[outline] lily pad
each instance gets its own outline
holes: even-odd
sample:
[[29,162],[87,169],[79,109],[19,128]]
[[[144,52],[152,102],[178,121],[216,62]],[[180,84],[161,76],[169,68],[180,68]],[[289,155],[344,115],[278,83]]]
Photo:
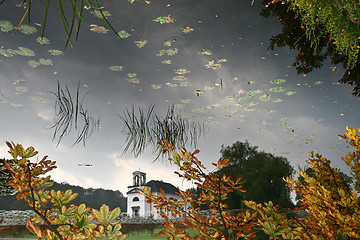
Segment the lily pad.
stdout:
[[6,57],[12,57],[16,55],[16,54],[15,50],[9,49],[1,49],[0,47],[0,54]]
[[131,83],[139,84],[140,82],[140,80],[136,78],[131,78],[127,80]]
[[287,94],[286,95],[290,96],[295,94],[297,92],[295,91],[289,91],[285,93]]
[[24,104],[20,104],[12,102],[12,103],[9,104],[13,107],[22,107],[23,105]]
[[92,31],[98,33],[105,34],[109,31],[111,31],[103,26],[99,26],[95,24],[91,24],[90,27],[90,31]]
[[182,75],[177,75],[179,76],[175,76],[174,75],[173,80],[178,81],[182,81],[188,79],[186,77]]
[[278,98],[276,99],[271,100],[274,102],[282,102],[283,100]]
[[212,86],[205,86],[204,89],[207,90],[212,90],[216,87]]
[[212,51],[211,51],[207,49],[204,49],[200,52],[198,53],[201,55],[208,55],[208,56],[213,54]]
[[235,75],[232,79],[232,81],[239,81],[239,78],[236,76]]
[[64,52],[63,51],[55,49],[52,49],[47,51],[52,55],[60,55]]
[[174,69],[175,73],[176,73],[180,75],[186,74],[191,72],[190,71],[190,70],[183,68],[179,68],[181,69]]
[[25,24],[23,24],[17,29],[20,31],[24,34],[27,34],[28,35],[36,33],[37,31],[35,27]]
[[18,92],[27,92],[28,90],[28,88],[24,86],[18,86],[14,89]]
[[[92,10],[91,12],[96,18],[103,19],[103,17],[100,11],[98,10]],[[112,15],[107,11],[102,11],[102,12],[105,17],[106,18]]]
[[[123,70],[123,66],[117,65],[112,65],[114,66],[110,66],[109,69],[112,71],[122,71]],[[136,74],[135,75],[136,77]]]
[[44,37],[39,37],[35,40],[39,43],[42,44],[46,44],[46,45],[50,44],[50,40]]
[[170,17],[170,15],[162,17],[157,17],[157,18],[152,20],[155,22],[157,22],[161,24],[167,23],[171,23],[175,22],[175,19]]
[[323,84],[323,81],[322,81],[318,80],[320,81],[316,81],[315,80],[314,85],[319,85]]
[[34,102],[47,103],[49,103],[49,101],[45,99],[40,96],[28,96],[29,99]]
[[163,86],[160,84],[152,84],[151,87],[156,90],[161,88]]
[[183,33],[186,33],[184,34],[192,32],[194,29],[190,28],[192,27],[187,26],[185,27],[184,27],[181,29]]
[[131,36],[132,35],[128,33],[124,30],[122,30],[118,32],[119,37],[123,39],[125,39]]
[[276,87],[268,89],[273,92],[282,92],[286,91],[286,88],[282,87]]
[[11,23],[10,21],[4,20],[0,20],[0,30],[3,32],[8,32],[13,30],[14,28],[14,27]]
[[287,124],[288,122],[288,118],[281,118],[278,124],[278,126],[283,126]]
[[137,74],[135,73],[129,73],[126,75],[130,78],[133,78],[137,76]]
[[175,104],[176,109],[177,108],[181,108],[179,109],[184,108],[185,108],[185,105],[183,104]]
[[196,107],[198,108],[194,108],[192,111],[192,112],[202,114],[209,112],[208,111],[206,108],[202,107]]
[[191,85],[189,82],[182,82],[178,85],[182,87],[187,87]]
[[141,40],[135,41],[134,42],[138,48],[140,48],[144,47],[147,43],[149,41],[142,39]]
[[260,99],[261,101],[265,101],[266,102],[270,100],[270,95],[269,94],[265,94],[261,96]]
[[171,60],[163,60],[161,63],[170,65],[172,63]]
[[39,61],[41,64],[46,65],[52,65],[52,61],[53,60],[49,59],[40,58]]
[[35,56],[35,52],[32,50],[28,48],[22,47],[18,47],[19,50],[15,50],[16,54],[24,56]]
[[213,60],[209,62],[208,63],[208,64],[203,65],[210,69],[217,69],[223,66],[219,63],[215,63],[215,61]]
[[229,110],[233,107],[231,106],[226,106],[225,105],[224,110]]
[[41,65],[41,63],[34,60],[30,60],[29,59],[28,64],[30,67],[34,67],[34,68],[40,65]]
[[191,103],[193,101],[190,99],[182,99],[181,102],[187,104]]

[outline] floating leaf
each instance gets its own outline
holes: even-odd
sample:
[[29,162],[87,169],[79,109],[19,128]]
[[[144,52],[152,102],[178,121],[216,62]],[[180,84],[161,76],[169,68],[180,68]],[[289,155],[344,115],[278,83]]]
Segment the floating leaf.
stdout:
[[171,64],[172,63],[171,60],[164,60],[160,63],[167,64]]
[[125,39],[131,36],[132,35],[128,33],[124,30],[122,30],[118,32],[119,37],[123,39]]
[[63,51],[55,49],[52,49],[47,51],[52,55],[60,55],[64,52]]
[[288,118],[281,118],[278,124],[278,126],[283,126],[287,124],[288,122]]
[[14,27],[11,23],[10,21],[4,20],[0,20],[0,30],[3,32],[8,32],[13,30],[14,28]]
[[227,114],[221,114],[222,117],[231,117],[231,115]]
[[216,87],[212,86],[205,86],[204,89],[207,90],[212,90]]
[[187,87],[191,85],[189,82],[182,82],[178,85],[182,87]]
[[32,50],[28,48],[22,47],[18,47],[19,50],[15,50],[16,54],[24,56],[35,56],[35,52]]
[[206,108],[202,107],[196,107],[198,108],[194,108],[192,111],[192,112],[202,114],[209,112],[208,111]]
[[212,52],[211,51],[207,49],[203,49],[200,53],[202,55],[212,55]]
[[213,69],[217,69],[223,66],[219,63],[215,63],[215,61],[213,60],[211,61],[207,64],[203,66],[207,66],[205,67]]
[[[123,66],[117,65],[112,65],[114,66],[110,66],[109,69],[112,71],[122,71],[123,70]],[[136,74],[135,75],[136,77]]]
[[36,38],[36,41],[41,44],[47,44],[45,45],[50,44],[50,40],[44,37],[40,37]]
[[161,88],[163,86],[160,84],[152,84],[151,87],[156,90]]
[[178,81],[182,81],[188,79],[186,77],[182,75],[177,75],[179,76],[175,76],[174,75],[173,80]]
[[137,76],[137,74],[135,73],[129,73],[126,75],[130,78],[133,78]]
[[286,88],[282,87],[276,87],[268,89],[273,92],[282,92],[286,91]]
[[131,83],[139,84],[140,82],[140,80],[136,78],[132,78],[127,80]]
[[91,12],[96,18],[103,19],[103,16],[102,15],[103,14],[105,17],[106,18],[112,15],[107,11],[103,11],[102,10],[102,14],[101,13],[99,10],[97,10],[93,9]]
[[261,96],[260,99],[261,101],[265,101],[265,102],[270,100],[270,95],[269,94],[265,94]]
[[297,92],[295,91],[289,91],[285,93],[287,94],[286,95],[290,96],[295,94]]
[[140,48],[144,47],[147,43],[149,41],[145,40],[141,39],[143,40],[134,41],[134,42],[138,48]]
[[28,96],[29,99],[34,102],[49,103],[49,101],[45,99],[40,96]]
[[27,92],[28,90],[28,88],[24,86],[18,86],[14,89],[18,92]]
[[190,99],[184,99],[180,101],[183,103],[188,104],[192,102],[192,100]]
[[227,59],[219,59],[218,58],[217,63],[223,63],[227,62]]
[[188,26],[182,28],[182,32],[186,34],[187,33],[189,33],[193,31],[195,29],[193,29]]
[[49,59],[40,58],[39,61],[41,64],[46,65],[52,65],[52,61],[53,60]]
[[286,82],[286,80],[284,79],[278,79],[270,82],[276,84],[281,84]]
[[23,105],[24,104],[20,104],[12,102],[12,103],[9,104],[13,107],[22,107]]
[[164,52],[166,52],[168,56],[172,56],[177,54],[178,52],[178,48],[175,47],[174,49],[169,49]]
[[185,108],[185,105],[183,104],[175,104],[175,107],[179,108],[182,109],[180,108]]
[[258,103],[257,102],[253,102],[253,101],[249,103],[249,105],[250,107],[258,105]]
[[255,96],[257,93],[257,91],[250,91],[246,93],[246,96],[239,98],[238,101],[242,101],[251,99],[251,98],[255,97]]
[[206,107],[207,109],[211,109],[221,106],[220,104],[214,104]]
[[274,102],[282,102],[283,100],[278,98],[276,99],[271,100]]
[[185,68],[181,68],[179,69],[174,69],[175,73],[182,75],[185,74],[190,73],[190,70],[184,69]]
[[236,76],[235,75],[232,79],[232,81],[238,81],[240,79]]
[[228,99],[234,99],[238,96],[236,95],[230,95],[225,97]]
[[231,110],[232,106],[226,106],[225,105],[224,110]]
[[35,27],[25,24],[23,24],[17,29],[20,31],[24,34],[28,34],[28,35],[36,33],[37,31]]
[[172,18],[171,18],[169,14],[168,16],[161,17],[157,17],[157,18],[152,20],[155,22],[157,22],[161,24],[168,23],[172,23],[176,20]]
[[0,103],[8,103],[8,101],[4,99],[0,99]]
[[173,45],[171,41],[167,40],[168,41],[164,41],[164,45],[168,47],[172,46]]
[[12,57],[16,55],[16,54],[15,50],[9,49],[5,50],[5,49],[0,48],[0,54],[6,57]]
[[29,59],[28,64],[30,67],[34,67],[34,68],[40,65],[41,65],[41,63],[34,60],[30,60]]
[[103,26],[99,26],[95,24],[91,24],[90,27],[90,31],[94,31],[93,32],[105,34],[109,31],[111,31],[107,29]]

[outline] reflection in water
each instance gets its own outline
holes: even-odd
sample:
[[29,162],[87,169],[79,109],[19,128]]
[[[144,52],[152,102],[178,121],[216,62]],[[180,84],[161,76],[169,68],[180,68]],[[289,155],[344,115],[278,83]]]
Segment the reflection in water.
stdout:
[[187,119],[183,118],[174,111],[174,106],[169,107],[164,117],[159,116],[158,114],[154,113],[154,104],[146,112],[140,108],[138,110],[138,115],[135,111],[134,107],[125,110],[122,116],[118,115],[125,125],[124,132],[127,137],[124,152],[132,152],[136,156],[142,153],[148,145],[154,146],[154,152],[158,154],[156,160],[161,154],[161,148],[156,144],[164,139],[176,147],[186,146],[188,143],[193,147],[197,148],[197,143],[200,136],[204,134],[204,125],[197,122],[191,122]]
[[52,92],[56,98],[55,107],[55,115],[54,124],[50,129],[54,129],[53,140],[56,138],[58,139],[57,145],[59,145],[63,137],[70,134],[72,129],[79,130],[77,138],[73,144],[73,146],[81,142],[85,145],[85,141],[92,134],[94,129],[99,128],[100,119],[95,119],[89,115],[88,110],[83,107],[83,102],[87,94],[85,94],[81,100],[79,94],[80,86],[79,82],[76,92],[76,96],[72,98],[72,94],[66,85],[64,90],[60,87],[60,83],[58,82],[57,92]]

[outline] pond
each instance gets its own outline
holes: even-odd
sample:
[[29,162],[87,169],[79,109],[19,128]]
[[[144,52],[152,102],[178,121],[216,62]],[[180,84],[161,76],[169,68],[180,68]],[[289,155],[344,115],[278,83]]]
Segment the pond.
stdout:
[[[184,1],[136,1],[132,3],[125,1],[104,1],[104,13],[114,29],[123,39],[116,36],[97,12],[85,7],[78,40],[74,32],[65,51],[66,39],[64,27],[56,4],[50,4],[44,37],[41,39],[45,8],[37,1],[33,3],[29,26],[26,18],[22,27],[14,31],[22,16],[24,9],[7,0],[0,7],[0,104],[1,116],[0,157],[10,158],[4,141],[11,141],[36,148],[43,155],[57,161],[58,168],[51,174],[55,181],[90,187],[98,187],[119,190],[125,194],[132,181],[132,172],[140,169],[148,174],[146,178],[166,181],[186,189],[192,184],[180,182],[173,172],[175,168],[160,158],[153,162],[157,155],[151,143],[134,155],[132,149],[139,150],[138,146],[130,146],[125,154],[127,134],[124,119],[129,121],[133,115],[146,117],[148,111],[164,119],[173,117],[182,123],[189,139],[186,146],[189,150],[200,149],[199,159],[211,170],[211,162],[219,160],[221,145],[228,146],[235,142],[248,140],[250,144],[262,150],[287,158],[295,169],[299,166],[304,166],[310,150],[316,151],[331,159],[335,166],[347,171],[340,158],[347,150],[347,144],[336,136],[344,133],[346,126],[360,127],[359,97],[352,95],[352,86],[337,83],[345,71],[341,64],[334,65],[326,58],[322,67],[305,74],[298,74],[293,64],[299,52],[289,47],[269,49],[270,39],[281,33],[284,23],[274,16],[264,17],[259,14],[265,6],[259,1],[210,0]],[[73,116],[66,115],[70,98],[76,109]],[[191,144],[191,136],[195,136],[196,144]],[[69,129],[59,123],[69,123]],[[185,133],[179,129],[178,136]]]

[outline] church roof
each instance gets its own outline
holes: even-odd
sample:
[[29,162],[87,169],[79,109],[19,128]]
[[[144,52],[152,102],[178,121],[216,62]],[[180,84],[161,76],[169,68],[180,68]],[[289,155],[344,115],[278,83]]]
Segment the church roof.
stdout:
[[178,190],[175,186],[169,183],[164,182],[162,181],[152,180],[147,183],[146,182],[146,186],[150,187],[151,188],[151,192],[160,192],[160,189],[162,189],[165,193],[170,194],[174,194],[179,191]]

